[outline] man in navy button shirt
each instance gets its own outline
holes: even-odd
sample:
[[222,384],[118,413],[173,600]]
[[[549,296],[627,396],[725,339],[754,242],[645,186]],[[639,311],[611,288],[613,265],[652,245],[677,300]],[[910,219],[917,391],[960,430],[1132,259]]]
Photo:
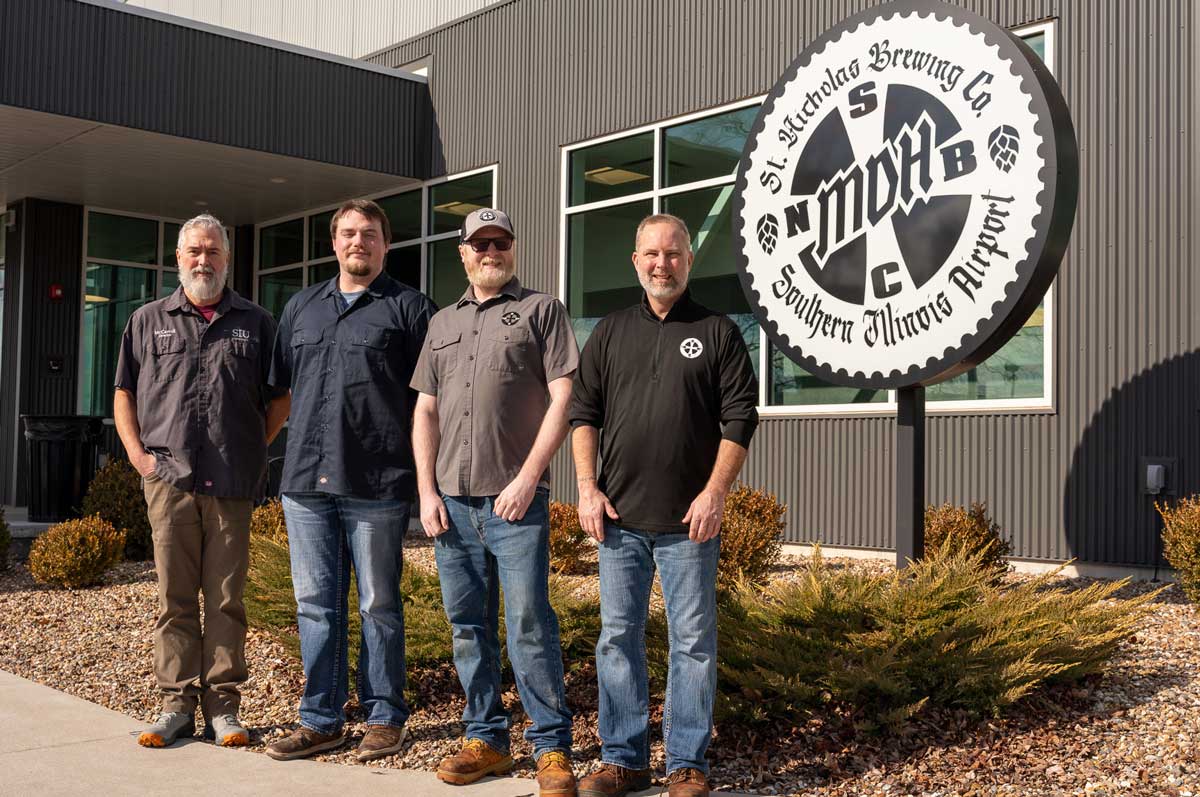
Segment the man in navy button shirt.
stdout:
[[284,309],[274,347],[270,382],[291,389],[292,404],[281,490],[291,550],[291,563],[306,684],[299,709],[301,728],[267,747],[268,755],[281,760],[305,757],[344,744],[344,705],[348,696],[348,588],[351,563],[356,574],[362,629],[357,685],[368,728],[357,750],[361,761],[390,755],[402,747],[409,710],[402,693],[405,685],[404,619],[399,588],[403,542],[416,481],[410,434],[414,394],[408,388],[434,307],[425,296],[382,273],[391,231],[386,215],[375,202],[354,199],[342,205],[331,220],[331,234],[340,274],[295,295]]

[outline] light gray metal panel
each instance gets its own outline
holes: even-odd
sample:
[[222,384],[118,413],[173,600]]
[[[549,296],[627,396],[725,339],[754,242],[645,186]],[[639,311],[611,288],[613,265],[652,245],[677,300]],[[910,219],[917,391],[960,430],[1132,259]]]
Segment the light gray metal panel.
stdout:
[[394,0],[214,0],[129,0],[128,5],[141,7],[347,57],[359,58],[477,11],[499,0],[441,0],[437,2],[398,2]]
[[[1057,74],[1074,117],[1080,145],[1082,183],[1075,231],[1055,291],[1054,413],[935,416],[928,422],[929,501],[987,501],[1022,557],[1152,565],[1157,559],[1157,523],[1148,499],[1136,494],[1138,459],[1144,455],[1180,457],[1176,482],[1183,493],[1200,491],[1200,380],[1194,307],[1200,307],[1195,230],[1200,228],[1197,176],[1197,3],[1193,0],[1072,0],[981,0],[961,3],[1007,27],[1058,17]],[[370,60],[393,67],[430,54],[437,128],[434,147],[448,173],[499,161],[500,200],[521,227],[521,268],[527,285],[558,292],[561,146],[764,93],[808,40],[846,16],[874,3],[704,0],[515,0],[379,54]],[[787,538],[865,547],[892,545],[892,419],[763,419],[744,477],[789,502]],[[573,497],[574,474],[566,455],[555,460],[556,496]]]

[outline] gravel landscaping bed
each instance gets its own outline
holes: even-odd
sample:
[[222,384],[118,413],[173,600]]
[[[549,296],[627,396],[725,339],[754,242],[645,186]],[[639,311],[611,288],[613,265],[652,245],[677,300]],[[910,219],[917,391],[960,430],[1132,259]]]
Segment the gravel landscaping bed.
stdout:
[[[1160,595],[1143,630],[1126,644],[1108,674],[1082,686],[1033,697],[998,719],[981,722],[948,711],[925,715],[896,734],[861,734],[839,716],[780,718],[769,728],[724,724],[719,727],[711,752],[713,784],[719,788],[762,793],[846,797],[853,795],[1029,795],[1137,795],[1200,797],[1200,618],[1175,585]],[[156,614],[155,575],[150,563],[124,563],[110,571],[102,587],[72,591],[40,587],[14,558],[7,573],[0,573],[0,668],[146,721],[158,714],[158,699],[151,670],[152,632]],[[269,740],[293,728],[303,676],[299,662],[274,637],[251,630],[247,643],[251,677],[243,689],[242,719],[253,729],[251,752],[260,752]],[[458,749],[462,701],[452,664],[410,671],[408,684],[414,696],[409,742],[403,752],[367,766],[433,770],[441,756]],[[590,771],[597,757],[595,672],[589,661],[568,675],[568,698],[575,709],[576,767],[580,774]],[[350,706],[352,745],[319,758],[354,765],[353,746],[365,729],[357,706]],[[528,747],[514,730],[517,776],[533,776]],[[432,550],[417,540],[406,553],[410,565],[432,568]],[[876,570],[891,567],[879,561],[829,560],[832,566]],[[505,696],[519,730],[525,723],[514,687]],[[656,726],[653,762],[661,776],[664,757]],[[577,590],[595,589],[595,576],[579,576]],[[1158,586],[1137,582],[1124,590],[1130,596]],[[790,578],[795,561],[777,568],[776,577]],[[661,719],[661,706],[655,706],[654,723]]]

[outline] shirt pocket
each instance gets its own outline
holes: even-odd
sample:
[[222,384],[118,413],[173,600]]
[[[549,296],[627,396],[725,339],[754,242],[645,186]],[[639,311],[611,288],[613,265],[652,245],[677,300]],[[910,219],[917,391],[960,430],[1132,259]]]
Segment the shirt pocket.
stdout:
[[430,347],[434,362],[435,371],[439,381],[453,372],[458,365],[461,337],[461,333],[445,334],[430,340]]
[[259,357],[259,343],[255,341],[234,338],[230,338],[225,341],[225,349],[224,358],[228,368],[239,382],[244,382],[244,387],[256,387],[262,380]]
[[176,380],[185,376],[187,367],[186,342],[181,335],[175,335],[156,337],[154,341],[153,354],[153,381],[158,382],[167,382]]
[[344,385],[350,385],[375,382],[385,378],[388,366],[388,352],[393,335],[393,329],[372,325],[367,325],[349,331],[350,336],[344,347]]
[[530,354],[531,343],[528,330],[520,327],[513,327],[496,332],[488,337],[489,354],[488,359],[489,369],[512,374],[522,374],[526,372]]

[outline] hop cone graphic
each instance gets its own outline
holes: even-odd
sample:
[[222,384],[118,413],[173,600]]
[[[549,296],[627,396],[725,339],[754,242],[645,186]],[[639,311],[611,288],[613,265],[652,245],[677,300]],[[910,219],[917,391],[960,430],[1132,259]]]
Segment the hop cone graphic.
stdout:
[[1019,134],[1013,127],[1006,125],[1001,125],[992,132],[989,138],[989,153],[997,168],[1007,173],[1014,166],[1019,149]]
[[761,247],[767,255],[771,255],[776,245],[778,233],[778,223],[777,219],[774,215],[767,213],[762,216],[757,224],[757,236]]

